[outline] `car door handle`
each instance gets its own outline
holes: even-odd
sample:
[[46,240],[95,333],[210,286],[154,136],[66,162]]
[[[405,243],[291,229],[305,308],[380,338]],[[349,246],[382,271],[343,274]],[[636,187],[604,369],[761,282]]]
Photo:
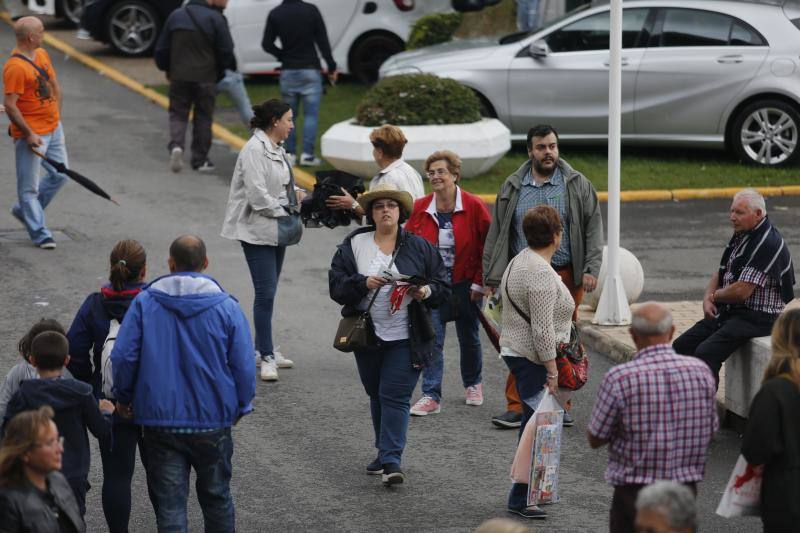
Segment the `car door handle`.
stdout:
[[742,55],[724,55],[726,56],[721,56],[716,59],[717,62],[721,64],[737,64],[741,63],[745,60]]
[[[621,59],[621,64],[623,67],[629,65],[629,61],[628,58],[624,57],[622,58]],[[604,66],[609,67],[610,65],[610,60],[607,60],[603,62]]]

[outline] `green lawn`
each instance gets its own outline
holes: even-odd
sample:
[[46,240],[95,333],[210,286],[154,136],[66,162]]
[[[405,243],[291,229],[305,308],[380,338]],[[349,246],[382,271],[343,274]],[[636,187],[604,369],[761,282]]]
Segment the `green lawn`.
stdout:
[[[651,148],[632,147],[622,149],[622,189],[626,190],[788,185],[800,184],[800,167],[796,166],[782,169],[767,169],[739,164],[729,152],[709,150],[692,150],[684,148]],[[346,81],[328,89],[322,100],[319,118],[318,139],[332,124],[354,116],[357,105],[368,87]],[[590,147],[561,145],[561,156],[586,175],[600,192],[607,190],[607,147]],[[524,145],[516,145],[485,175],[464,182],[464,187],[471,192],[494,194],[507,176],[518,168],[527,157]],[[248,81],[247,86],[251,99],[255,103],[280,96],[277,79],[259,77]],[[245,137],[249,134],[237,118],[236,122],[224,124],[237,134]],[[218,98],[218,107],[231,108],[231,103],[224,94]],[[167,94],[167,86],[156,86],[155,90]],[[298,132],[302,130],[302,118],[297,123]],[[327,165],[319,169],[332,168]]]

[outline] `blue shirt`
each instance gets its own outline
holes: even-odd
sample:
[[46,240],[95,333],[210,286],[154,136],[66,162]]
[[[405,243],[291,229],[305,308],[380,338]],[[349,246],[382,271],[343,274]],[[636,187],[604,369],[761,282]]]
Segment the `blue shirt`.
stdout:
[[540,185],[534,182],[530,169],[521,181],[521,188],[512,225],[514,231],[512,237],[513,254],[516,255],[528,246],[523,230],[522,225],[524,214],[530,209],[539,205],[548,205],[554,208],[560,215],[563,227],[561,246],[554,253],[551,264],[555,267],[560,267],[571,263],[571,259],[569,235],[569,224],[567,191],[565,181],[558,166],[555,171],[551,178]]

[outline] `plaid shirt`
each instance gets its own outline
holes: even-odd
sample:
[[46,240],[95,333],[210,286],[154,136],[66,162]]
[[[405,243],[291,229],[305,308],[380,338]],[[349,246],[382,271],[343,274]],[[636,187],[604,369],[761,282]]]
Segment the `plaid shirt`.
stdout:
[[714,379],[706,363],[698,359],[676,354],[669,344],[658,344],[639,351],[633,361],[614,367],[606,373],[600,386],[588,430],[594,437],[609,441],[609,460],[605,475],[606,481],[612,485],[649,484],[659,480],[671,480],[679,482],[695,482],[703,479],[708,445],[713,434],[719,428],[715,402],[716,387]]
[[514,232],[512,236],[513,252],[515,256],[528,246],[522,227],[523,217],[528,210],[539,205],[548,205],[554,208],[560,215],[563,227],[561,246],[555,252],[552,258],[552,266],[557,267],[568,265],[571,261],[569,230],[569,221],[566,184],[558,166],[549,180],[539,185],[534,182],[530,169],[521,182],[521,187],[512,225]]
[[747,282],[757,285],[744,304],[745,308],[771,314],[778,314],[782,312],[785,306],[780,294],[780,286],[777,281],[763,272],[751,267],[743,267],[737,279],[731,270],[734,259],[741,254],[744,237],[744,233],[734,241],[735,247],[728,260],[725,273],[722,282],[722,289],[737,281]]

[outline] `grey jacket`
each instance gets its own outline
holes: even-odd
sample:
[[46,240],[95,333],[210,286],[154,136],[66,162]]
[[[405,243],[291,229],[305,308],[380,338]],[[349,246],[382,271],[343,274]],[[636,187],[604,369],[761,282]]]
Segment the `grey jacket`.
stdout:
[[[596,191],[590,181],[579,172],[575,170],[563,159],[559,159],[558,165],[565,180],[567,191],[567,208],[570,214],[569,235],[574,279],[576,285],[581,285],[583,273],[587,273],[598,276],[602,260],[602,252],[604,241],[602,216]],[[485,241],[483,259],[484,286],[498,287],[511,256],[511,227],[521,187],[521,181],[530,169],[531,163],[529,159],[513,174],[507,178],[496,198],[492,214],[492,221]]]

